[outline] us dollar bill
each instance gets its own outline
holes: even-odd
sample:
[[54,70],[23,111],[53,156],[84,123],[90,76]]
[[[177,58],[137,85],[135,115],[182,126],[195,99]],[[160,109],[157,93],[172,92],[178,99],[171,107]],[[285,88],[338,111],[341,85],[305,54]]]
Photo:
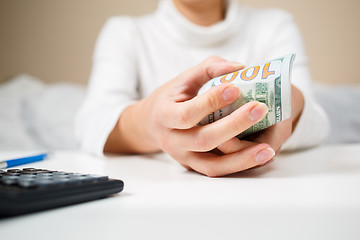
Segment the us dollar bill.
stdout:
[[198,95],[202,94],[213,87],[225,83],[231,83],[239,87],[241,93],[239,97],[235,102],[228,106],[210,114],[203,119],[198,125],[206,125],[218,120],[228,115],[246,103],[253,101],[258,101],[266,104],[269,109],[269,111],[265,117],[259,122],[237,136],[238,138],[242,138],[246,136],[262,130],[279,122],[289,118],[291,115],[291,74],[292,64],[296,54],[289,54],[289,55],[238,71],[217,77],[205,83],[199,91]]

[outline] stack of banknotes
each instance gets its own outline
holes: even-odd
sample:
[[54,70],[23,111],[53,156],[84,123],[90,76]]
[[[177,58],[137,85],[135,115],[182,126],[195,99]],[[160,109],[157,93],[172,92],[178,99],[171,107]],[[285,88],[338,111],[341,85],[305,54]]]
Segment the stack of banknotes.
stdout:
[[252,101],[258,101],[264,103],[268,106],[269,110],[267,114],[262,120],[239,135],[238,134],[238,139],[267,128],[279,122],[289,118],[291,115],[291,74],[292,64],[296,54],[289,54],[289,55],[238,71],[221,76],[212,79],[202,86],[198,93],[198,96],[213,87],[225,83],[231,83],[239,87],[241,93],[239,97],[235,102],[228,106],[210,114],[199,123],[201,125],[209,124],[228,115],[246,103]]

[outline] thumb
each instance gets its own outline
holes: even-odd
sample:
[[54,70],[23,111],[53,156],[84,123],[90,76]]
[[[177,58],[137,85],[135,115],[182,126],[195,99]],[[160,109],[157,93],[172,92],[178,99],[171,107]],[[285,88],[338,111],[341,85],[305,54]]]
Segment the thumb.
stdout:
[[209,57],[199,64],[192,68],[191,68],[183,73],[185,75],[183,79],[186,79],[189,83],[197,85],[198,89],[208,81],[216,77],[233,72],[246,68],[244,67],[246,66],[238,62],[228,61],[222,58],[215,56],[211,56],[213,57]]

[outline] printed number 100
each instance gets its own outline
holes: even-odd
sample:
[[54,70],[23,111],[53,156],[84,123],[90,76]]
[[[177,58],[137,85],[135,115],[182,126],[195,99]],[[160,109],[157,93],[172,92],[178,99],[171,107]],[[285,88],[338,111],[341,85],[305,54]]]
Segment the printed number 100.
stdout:
[[[244,81],[250,81],[256,78],[259,73],[260,67],[261,66],[255,66],[250,68],[249,68],[242,71],[240,75],[240,78]],[[221,83],[229,83],[231,82],[238,76],[239,72],[240,71],[235,71],[237,72],[230,73],[223,76],[220,80]],[[275,74],[275,71],[271,71],[269,70],[270,66],[270,62],[265,64],[263,69],[262,70],[262,79],[266,79],[269,76]],[[248,71],[250,70],[253,69],[252,73],[249,77],[248,75]]]

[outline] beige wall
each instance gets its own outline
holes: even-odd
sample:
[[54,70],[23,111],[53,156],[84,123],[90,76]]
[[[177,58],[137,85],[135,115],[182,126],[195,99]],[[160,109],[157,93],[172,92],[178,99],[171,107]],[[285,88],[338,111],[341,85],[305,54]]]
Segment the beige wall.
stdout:
[[[0,0],[0,81],[7,79],[17,74],[27,72],[48,82],[68,81],[80,83],[86,83],[91,69],[91,57],[95,41],[101,27],[108,16],[123,14],[134,15],[150,12],[156,8],[157,0],[25,0]],[[324,0],[238,0],[244,4],[257,7],[280,7],[293,13],[303,33],[310,61],[311,70],[316,81],[331,83],[360,83],[360,77],[357,77],[360,51],[360,24],[360,0],[344,0],[340,1]]]

